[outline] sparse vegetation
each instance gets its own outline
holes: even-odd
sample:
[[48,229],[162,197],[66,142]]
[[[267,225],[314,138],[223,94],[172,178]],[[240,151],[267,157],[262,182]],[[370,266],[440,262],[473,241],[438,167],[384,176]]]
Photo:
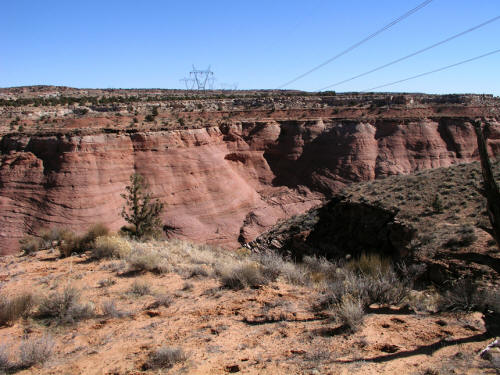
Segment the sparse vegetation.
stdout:
[[19,368],[28,368],[38,364],[46,362],[52,354],[55,343],[52,337],[47,335],[37,339],[28,339],[23,341],[20,346],[20,361],[18,365]]
[[57,324],[71,324],[77,321],[90,318],[94,316],[94,305],[88,302],[86,303],[80,303],[80,290],[70,286],[68,286],[61,292],[53,292],[42,299],[38,307],[37,318],[45,318],[54,319]]
[[8,349],[6,345],[1,344],[0,347],[0,374],[8,371],[13,367],[13,363],[10,361]]
[[365,313],[362,299],[359,297],[354,297],[349,294],[344,294],[339,302],[332,306],[331,310],[336,320],[352,332],[356,332],[360,328],[363,323]]
[[147,367],[152,369],[165,368],[170,368],[177,363],[187,361],[187,355],[181,348],[175,347],[163,346],[150,353],[148,362],[147,363]]
[[132,250],[126,260],[131,271],[145,271],[161,273],[168,271],[168,265],[165,257],[158,251],[154,249],[148,248],[137,243],[133,246]]
[[128,313],[120,310],[116,307],[116,301],[114,300],[107,300],[102,303],[101,308],[102,312],[105,317],[116,318],[121,318],[126,316],[129,315]]
[[143,296],[152,294],[151,288],[150,288],[149,284],[143,281],[137,280],[135,280],[131,285],[129,290],[128,292],[136,296]]
[[63,241],[61,242],[60,247],[61,256],[67,257],[72,255],[74,253],[78,254],[86,251],[91,250],[92,247],[96,238],[103,236],[106,236],[109,232],[109,230],[104,224],[98,223],[91,226],[83,235],[79,236],[72,232],[66,233]]
[[129,242],[125,239],[118,236],[98,236],[94,241],[91,252],[92,257],[97,259],[108,258],[114,258],[123,259],[129,256],[131,252],[132,248]]
[[39,251],[39,250],[43,248],[43,243],[41,239],[33,236],[24,236],[19,242],[20,246],[20,250],[23,251],[24,255],[29,255]]
[[33,308],[35,303],[33,295],[29,293],[25,293],[11,297],[0,295],[0,326],[11,323],[15,322],[18,318],[26,318],[30,313]]
[[216,272],[219,276],[221,282],[224,287],[232,289],[241,289],[247,287],[256,288],[268,283],[270,281],[262,274],[262,266],[255,262],[249,261],[244,261],[242,262],[237,262],[230,264],[221,264],[216,270]]

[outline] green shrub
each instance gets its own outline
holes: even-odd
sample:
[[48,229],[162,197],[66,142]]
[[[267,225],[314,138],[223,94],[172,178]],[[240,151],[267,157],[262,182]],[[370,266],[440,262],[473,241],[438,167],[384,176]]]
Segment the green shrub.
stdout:
[[149,191],[149,187],[144,177],[139,174],[134,174],[130,176],[130,185],[126,187],[126,194],[122,194],[122,198],[126,201],[121,214],[125,221],[134,226],[135,230],[132,234],[141,240],[146,236],[154,236],[161,232],[161,214],[165,205],[157,199],[153,201],[151,193]]
[[439,194],[436,194],[431,204],[433,209],[434,213],[442,213],[444,208],[442,200]]

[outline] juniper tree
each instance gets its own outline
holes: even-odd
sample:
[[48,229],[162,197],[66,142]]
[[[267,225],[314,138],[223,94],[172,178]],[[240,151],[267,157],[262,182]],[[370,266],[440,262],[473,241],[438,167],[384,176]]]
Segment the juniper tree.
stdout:
[[135,227],[134,236],[138,238],[142,238],[147,235],[153,235],[159,232],[162,224],[160,216],[165,205],[157,199],[153,200],[148,185],[143,176],[139,174],[132,174],[130,177],[130,185],[126,187],[126,194],[121,195],[126,201],[121,214],[124,219]]

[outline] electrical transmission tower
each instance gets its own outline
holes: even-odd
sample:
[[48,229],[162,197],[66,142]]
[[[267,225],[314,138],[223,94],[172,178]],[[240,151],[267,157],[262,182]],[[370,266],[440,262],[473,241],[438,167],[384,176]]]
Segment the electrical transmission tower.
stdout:
[[190,78],[184,78],[179,81],[184,82],[185,86],[186,86],[186,90],[190,90],[189,91],[194,89],[195,81],[194,79]]
[[214,73],[210,70],[210,66],[205,70],[200,70],[196,69],[193,64],[193,69],[190,73],[190,75],[191,79],[195,81],[194,82],[198,90],[206,90],[207,83],[211,84],[213,87],[213,82],[214,78],[213,77]]

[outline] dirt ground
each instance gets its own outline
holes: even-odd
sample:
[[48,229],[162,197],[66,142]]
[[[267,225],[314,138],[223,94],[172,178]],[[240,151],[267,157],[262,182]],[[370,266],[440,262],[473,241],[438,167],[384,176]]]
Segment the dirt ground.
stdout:
[[[245,374],[498,374],[491,362],[480,359],[478,354],[492,339],[486,332],[482,313],[414,313],[404,308],[371,306],[361,329],[353,334],[343,331],[326,311],[314,312],[313,306],[320,296],[315,287],[292,285],[281,280],[256,289],[229,290],[222,288],[218,279],[209,275],[193,277],[172,272],[161,274],[146,273],[116,272],[121,266],[118,260],[90,261],[86,255],[59,259],[56,251],[48,250],[29,257],[10,256],[0,259],[0,292],[5,296],[27,291],[42,296],[70,285],[81,290],[81,302],[92,302],[96,312],[94,317],[71,324],[57,324],[49,319],[21,319],[9,326],[0,327],[0,343],[8,348],[13,357],[22,341],[50,335],[55,342],[53,353],[45,363],[17,372],[21,374],[134,374],[142,373],[219,374],[239,372]],[[154,350],[164,345],[182,349],[187,359],[169,368],[157,369],[148,367],[148,356]],[[103,315],[102,306],[107,301],[115,301],[118,314],[114,317]],[[134,284],[146,286],[139,294],[130,291]],[[165,298],[170,302],[166,306],[158,306]]]

